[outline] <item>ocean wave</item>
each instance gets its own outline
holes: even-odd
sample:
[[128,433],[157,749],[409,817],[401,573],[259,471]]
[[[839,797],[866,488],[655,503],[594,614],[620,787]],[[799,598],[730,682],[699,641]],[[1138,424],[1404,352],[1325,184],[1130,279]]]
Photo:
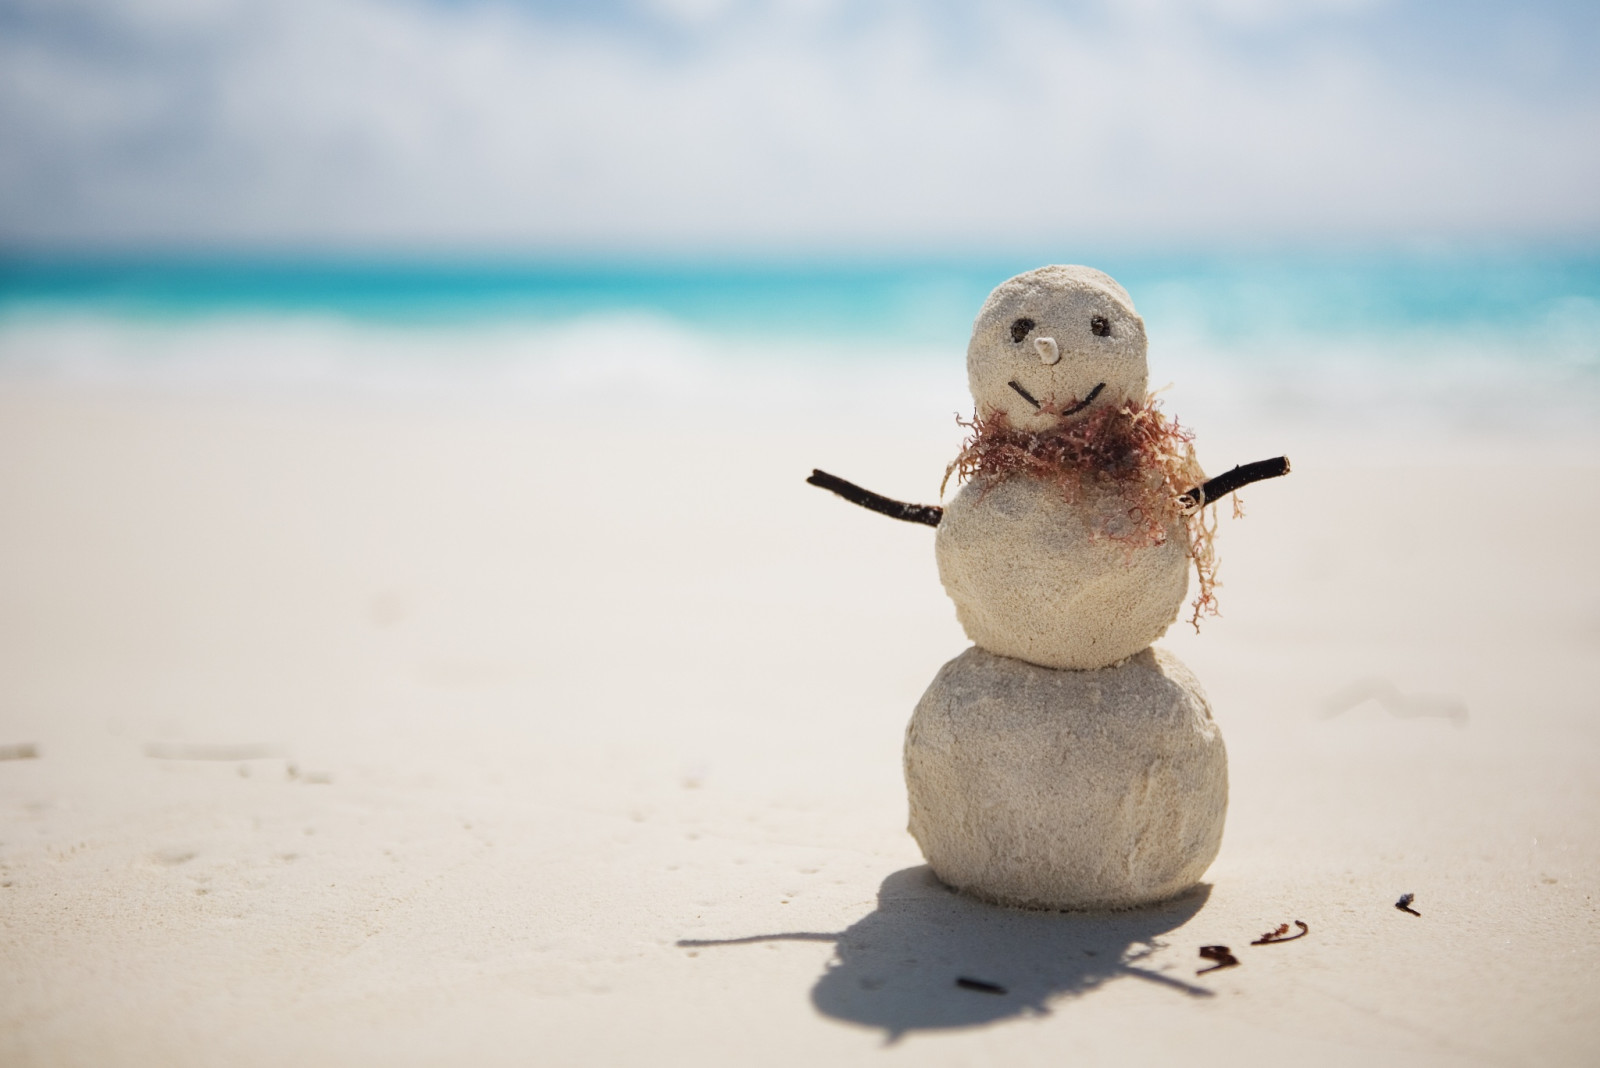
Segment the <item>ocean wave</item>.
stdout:
[[[579,412],[584,418],[718,420],[756,432],[777,422],[852,426],[884,433],[960,433],[952,418],[969,410],[964,364],[967,326],[990,286],[1027,263],[892,266],[571,268],[97,262],[53,263],[0,262],[0,381],[112,385],[305,397],[381,398],[396,403],[497,405],[532,415]],[[1544,453],[1591,462],[1600,456],[1600,261],[1589,256],[1244,259],[1107,263],[1135,295],[1150,336],[1151,377],[1169,409],[1229,455],[1269,448],[1367,458]]]
[[[0,323],[0,379],[292,397],[385,399],[415,404],[492,404],[531,414],[590,413],[601,419],[668,417],[750,424],[815,420],[879,427],[886,433],[968,411],[963,348],[872,341],[859,343],[754,332],[742,336],[703,331],[662,317],[638,314],[591,315],[556,323],[505,322],[402,326],[305,315],[221,315],[198,320],[148,321],[115,315],[59,312],[9,316]],[[1382,341],[1307,333],[1223,346],[1200,335],[1152,330],[1151,377],[1171,411],[1211,440],[1297,443],[1374,455],[1398,448],[1447,451],[1463,441],[1487,448],[1568,447],[1594,459],[1600,411],[1600,362],[1592,348],[1537,331],[1516,343],[1475,330],[1431,328]]]

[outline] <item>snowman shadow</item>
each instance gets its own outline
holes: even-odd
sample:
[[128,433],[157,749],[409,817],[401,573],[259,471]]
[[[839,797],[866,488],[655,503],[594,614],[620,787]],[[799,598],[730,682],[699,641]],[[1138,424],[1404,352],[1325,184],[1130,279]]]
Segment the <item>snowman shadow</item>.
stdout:
[[1159,947],[1158,936],[1181,927],[1202,908],[1211,890],[1205,883],[1174,901],[1140,910],[1113,912],[1030,911],[994,906],[957,893],[940,883],[926,865],[897,871],[881,884],[877,909],[838,934],[794,932],[715,941],[687,940],[678,944],[697,947],[791,940],[835,942],[836,955],[810,992],[817,1011],[835,1019],[883,1030],[891,1044],[910,1032],[977,1027],[1014,1017],[1049,1014],[1054,1003],[1084,995],[1115,979],[1132,977],[1163,986],[1179,996],[1210,997],[1211,991],[1139,964]]

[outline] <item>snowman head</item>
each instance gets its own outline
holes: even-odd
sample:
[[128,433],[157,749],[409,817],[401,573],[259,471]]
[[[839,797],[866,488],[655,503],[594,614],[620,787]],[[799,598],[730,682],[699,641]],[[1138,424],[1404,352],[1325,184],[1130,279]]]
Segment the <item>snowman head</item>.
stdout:
[[1047,431],[1093,408],[1144,402],[1148,387],[1145,328],[1126,291],[1108,275],[1084,266],[1046,266],[1011,278],[993,290],[974,323],[967,361],[970,387],[981,419],[1003,414],[1012,426],[1031,431]]

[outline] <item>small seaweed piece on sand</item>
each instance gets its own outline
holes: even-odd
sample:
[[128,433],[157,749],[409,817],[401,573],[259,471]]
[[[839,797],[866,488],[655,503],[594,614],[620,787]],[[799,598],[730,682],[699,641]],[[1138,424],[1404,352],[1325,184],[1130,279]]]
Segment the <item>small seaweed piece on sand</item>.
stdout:
[[970,977],[963,976],[956,979],[956,984],[959,988],[996,995],[1004,995],[1008,992],[1006,988],[998,984]]
[[1210,967],[1197,971],[1195,975],[1202,975],[1222,969],[1239,965],[1240,961],[1232,954],[1228,946],[1221,945],[1200,946],[1199,952],[1200,958],[1216,962]]
[[1293,924],[1299,928],[1299,933],[1292,935],[1288,933],[1290,929],[1289,924],[1281,924],[1275,929],[1264,934],[1250,944],[1255,945],[1264,945],[1297,940],[1306,936],[1309,932],[1309,926],[1302,921],[1296,920]]
[[1414,916],[1421,917],[1420,913],[1411,908],[1412,903],[1415,899],[1415,895],[1410,892],[1406,892],[1397,900],[1394,907],[1399,910],[1410,914]]

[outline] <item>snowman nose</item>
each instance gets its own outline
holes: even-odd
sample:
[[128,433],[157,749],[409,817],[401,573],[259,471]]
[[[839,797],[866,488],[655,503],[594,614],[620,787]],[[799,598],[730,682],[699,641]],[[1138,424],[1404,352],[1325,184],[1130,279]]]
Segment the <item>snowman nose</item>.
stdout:
[[1033,344],[1041,359],[1045,365],[1055,365],[1061,358],[1059,347],[1055,339],[1050,337],[1039,337],[1034,340]]

